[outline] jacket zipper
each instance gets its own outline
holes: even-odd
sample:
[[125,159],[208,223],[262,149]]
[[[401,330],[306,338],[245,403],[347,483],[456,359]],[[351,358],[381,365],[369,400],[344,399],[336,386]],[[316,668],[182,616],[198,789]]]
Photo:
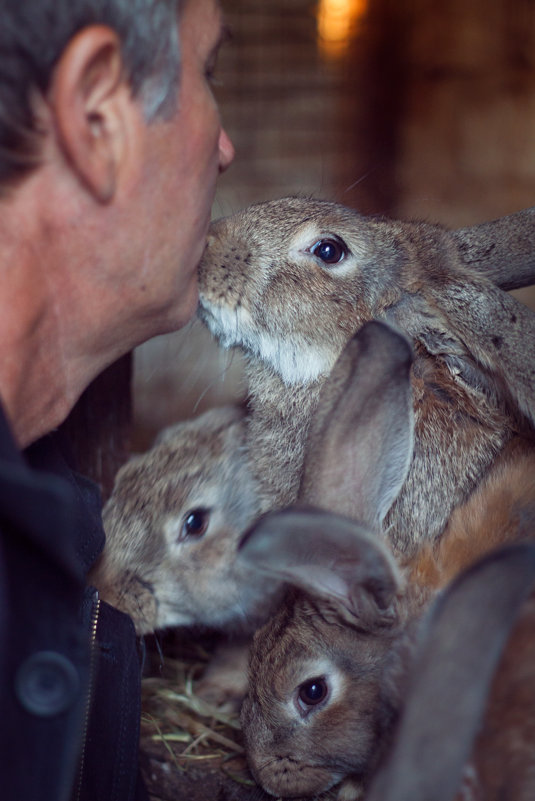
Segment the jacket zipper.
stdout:
[[89,725],[89,721],[94,687],[96,656],[97,652],[96,639],[99,614],[101,601],[97,590],[95,590],[93,598],[93,605],[90,622],[90,651],[89,682],[82,735],[82,745],[80,756],[78,775],[77,788],[74,798],[78,801],[81,796],[83,775],[84,771],[85,755]]

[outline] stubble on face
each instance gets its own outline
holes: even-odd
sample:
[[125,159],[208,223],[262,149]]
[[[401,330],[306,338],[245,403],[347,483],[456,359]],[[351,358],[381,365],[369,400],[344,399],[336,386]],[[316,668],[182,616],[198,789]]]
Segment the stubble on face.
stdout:
[[218,0],[186,0],[179,18],[182,63],[176,112],[168,119],[155,121],[148,126],[148,156],[141,181],[146,209],[147,247],[143,273],[163,302],[169,301],[167,320],[162,317],[162,333],[181,327],[195,314],[198,302],[197,269],[204,248],[218,176],[232,160],[233,150],[227,138],[231,151],[221,147],[222,127],[218,107],[211,91],[218,51],[228,35]]

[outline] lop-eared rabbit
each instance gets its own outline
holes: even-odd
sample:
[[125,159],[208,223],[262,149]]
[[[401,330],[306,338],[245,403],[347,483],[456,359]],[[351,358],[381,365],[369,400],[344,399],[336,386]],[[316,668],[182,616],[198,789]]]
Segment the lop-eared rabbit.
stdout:
[[379,317],[404,331],[415,348],[411,378],[415,416],[415,448],[406,481],[386,519],[390,540],[399,553],[412,554],[420,541],[433,541],[442,533],[453,510],[467,499],[517,434],[533,433],[535,386],[535,315],[505,291],[535,281],[533,250],[535,211],[529,210],[489,223],[456,231],[423,222],[403,222],[363,216],[348,208],[322,200],[291,197],[260,203],[212,224],[200,270],[200,317],[224,347],[239,347],[245,352],[249,399],[247,442],[252,465],[262,493],[262,511],[283,507],[296,501],[309,426],[322,387],[345,344],[365,322]]
[[252,631],[265,614],[267,588],[236,562],[236,548],[241,535],[257,516],[259,508],[258,490],[247,464],[244,441],[243,410],[237,406],[224,406],[166,428],[146,453],[132,457],[117,473],[112,493],[104,508],[103,516],[107,539],[105,549],[90,578],[103,598],[131,616],[139,635],[170,627],[198,625]]
[[[319,410],[314,419],[299,498],[302,506],[266,514],[244,537],[239,554],[252,572],[291,587],[276,615],[255,634],[250,656],[249,689],[242,708],[242,722],[250,767],[260,786],[276,797],[315,796],[340,783],[338,798],[347,801],[359,799],[388,752],[407,691],[426,611],[452,579],[486,554],[492,565],[451,627],[442,627],[434,690],[467,704],[466,716],[447,716],[442,732],[436,723],[434,745],[446,738],[442,752],[460,775],[484,709],[488,687],[510,624],[535,578],[534,552],[513,554],[513,575],[510,566],[504,581],[499,562],[511,560],[494,549],[533,535],[535,523],[535,456],[519,441],[503,453],[466,504],[455,512],[438,544],[423,543],[411,559],[396,560],[383,532],[388,510],[400,492],[410,468],[414,438],[410,345],[401,335],[380,322],[367,323],[344,349],[320,398]],[[501,668],[501,682],[491,695],[489,731],[484,728],[469,766],[470,787],[463,785],[464,801],[498,800],[503,781],[516,782],[523,792],[505,796],[516,801],[535,797],[532,753],[535,746],[534,640],[525,633],[534,630],[535,610],[532,603],[515,642],[518,649]],[[408,801],[419,782],[404,762],[400,761],[411,792],[397,798],[397,774],[384,780],[391,794],[383,797],[384,784],[374,791],[373,801]],[[489,796],[489,739],[497,791]],[[420,727],[427,714],[418,703],[417,682],[414,702]],[[506,742],[507,766],[496,764],[496,754]],[[418,736],[421,728],[413,732],[413,753],[418,751]],[[502,513],[495,519],[488,511],[500,507]],[[413,799],[435,799],[435,795],[420,794]],[[471,683],[466,693],[461,682],[468,679]],[[451,742],[463,745],[451,752]],[[426,750],[429,759],[442,759]],[[461,731],[452,725],[460,719]],[[454,795],[437,795],[445,801]]]

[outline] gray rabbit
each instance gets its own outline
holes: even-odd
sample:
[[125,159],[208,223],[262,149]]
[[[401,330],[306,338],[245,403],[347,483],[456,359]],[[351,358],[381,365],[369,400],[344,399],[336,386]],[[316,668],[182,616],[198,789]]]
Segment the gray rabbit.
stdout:
[[104,551],[90,578],[103,598],[132,616],[138,635],[173,626],[191,626],[196,624],[249,631],[264,616],[270,584],[254,578],[236,559],[236,547],[242,533],[258,514],[259,504],[257,487],[248,467],[244,445],[243,410],[236,405],[209,410],[197,418],[179,423],[164,430],[150,450],[129,460],[118,472],[111,497],[105,506],[103,516],[107,539]]
[[408,336],[415,350],[411,376],[415,421],[415,445],[406,479],[385,521],[389,538],[396,550],[410,556],[422,541],[435,541],[443,532],[453,510],[469,498],[493,464],[518,435],[532,437],[535,408],[535,315],[503,289],[529,283],[535,276],[533,253],[534,210],[453,233],[437,225],[365,217],[332,202],[303,198],[283,198],[253,206],[212,224],[200,270],[201,318],[224,347],[239,347],[246,353],[249,400],[246,440],[252,467],[260,488],[262,510],[284,507],[296,499],[301,479],[308,432],[322,388],[345,344],[366,321],[377,318],[396,326]]

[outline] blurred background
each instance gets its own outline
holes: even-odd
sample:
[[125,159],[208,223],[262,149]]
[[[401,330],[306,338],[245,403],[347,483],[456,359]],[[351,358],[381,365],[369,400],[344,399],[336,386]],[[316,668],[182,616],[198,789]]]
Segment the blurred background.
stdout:
[[[458,228],[535,205],[535,2],[531,0],[231,0],[221,0],[233,37],[220,53],[215,90],[224,124],[236,147],[236,162],[222,178],[213,211],[214,218],[231,213],[253,202],[297,193],[335,200],[367,213],[381,213],[400,218],[420,218]],[[175,335],[160,337],[136,350],[134,362],[134,451],[147,448],[158,430],[173,421],[193,416],[212,406],[244,397],[240,354],[220,351],[198,322]],[[524,290],[516,295],[535,308],[535,291]]]

